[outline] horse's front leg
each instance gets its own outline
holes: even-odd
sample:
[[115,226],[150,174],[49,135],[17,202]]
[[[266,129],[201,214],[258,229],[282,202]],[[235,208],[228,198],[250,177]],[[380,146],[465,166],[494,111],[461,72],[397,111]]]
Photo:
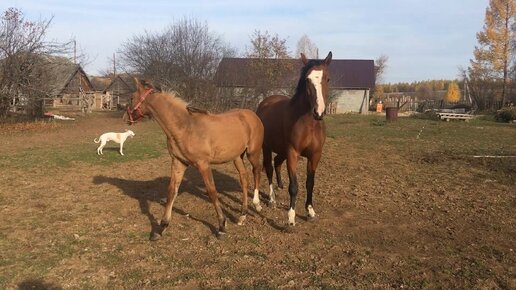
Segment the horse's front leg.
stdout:
[[173,158],[171,165],[171,175],[170,182],[168,187],[167,196],[167,200],[162,218],[160,223],[160,227],[158,232],[152,232],[151,235],[150,240],[154,241],[159,239],[170,223],[173,205],[178,193],[179,188],[187,166],[177,159]]
[[263,166],[265,169],[266,175],[268,180],[269,188],[269,205],[274,206],[276,201],[275,200],[275,196],[273,186],[273,180],[272,182],[273,176],[272,155],[272,151],[269,149],[264,147],[263,150]]
[[296,213],[295,215],[296,200],[298,191],[297,170],[298,161],[299,157],[298,153],[294,150],[288,150],[287,157],[287,167],[289,179],[289,189],[288,187],[290,198],[290,204],[288,213],[288,217],[289,225],[294,226],[295,222]]
[[218,193],[215,186],[211,169],[208,162],[202,162],[195,164],[201,174],[206,187],[207,193],[211,200],[215,208],[217,215],[219,223],[219,228],[217,232],[217,237],[222,237],[226,232],[226,218],[223,213],[218,198]]
[[306,186],[307,196],[306,200],[305,207],[307,214],[308,219],[314,218],[316,214],[313,207],[313,202],[312,198],[315,178],[315,172],[321,157],[321,153],[319,152],[314,154],[308,158],[307,163],[307,169]]

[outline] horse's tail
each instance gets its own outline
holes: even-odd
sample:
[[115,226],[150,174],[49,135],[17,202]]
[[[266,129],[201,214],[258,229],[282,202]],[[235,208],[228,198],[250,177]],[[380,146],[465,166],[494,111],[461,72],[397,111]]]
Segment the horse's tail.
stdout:
[[95,138],[94,141],[95,143],[99,143],[100,141],[100,139]]

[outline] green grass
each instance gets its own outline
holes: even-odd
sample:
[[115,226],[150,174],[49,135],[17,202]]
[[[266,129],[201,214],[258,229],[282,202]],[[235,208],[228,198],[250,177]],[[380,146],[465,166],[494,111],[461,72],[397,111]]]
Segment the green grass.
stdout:
[[98,144],[83,143],[67,145],[50,148],[35,148],[16,152],[12,154],[0,156],[0,167],[22,169],[48,167],[55,167],[66,168],[71,166],[76,162],[82,162],[94,165],[109,165],[113,163],[147,159],[159,157],[166,152],[166,139],[161,129],[157,128],[142,135],[137,137],[139,139],[129,140],[124,145],[124,157],[118,153],[119,145],[111,142],[103,150],[104,155],[96,155],[96,149]]
[[342,138],[361,145],[363,149],[373,150],[380,145],[392,146],[397,152],[406,153],[423,150],[431,152],[436,151],[444,152],[448,154],[471,155],[516,155],[516,148],[512,145],[516,143],[516,126],[510,124],[498,123],[487,120],[473,120],[469,122],[448,122],[411,118],[400,118],[395,122],[384,122],[384,118],[377,116],[343,115],[333,115],[326,118],[328,130],[327,135],[331,138]]

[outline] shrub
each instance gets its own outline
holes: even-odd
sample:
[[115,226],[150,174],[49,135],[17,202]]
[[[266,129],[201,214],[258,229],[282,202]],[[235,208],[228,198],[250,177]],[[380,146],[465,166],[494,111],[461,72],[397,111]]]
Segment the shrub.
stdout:
[[501,122],[510,122],[516,120],[516,107],[506,107],[508,108],[503,108],[497,111],[495,115],[495,117],[496,121]]

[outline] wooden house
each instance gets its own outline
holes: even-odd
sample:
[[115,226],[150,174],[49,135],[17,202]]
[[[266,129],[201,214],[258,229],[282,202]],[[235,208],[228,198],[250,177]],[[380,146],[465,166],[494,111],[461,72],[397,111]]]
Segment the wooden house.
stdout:
[[[330,113],[345,113],[349,112],[368,113],[369,107],[370,91],[375,87],[374,60],[361,60],[333,59],[329,67],[330,73],[330,95],[331,103],[328,109]],[[257,60],[250,58],[222,58],[215,76],[215,83],[219,91],[220,98],[232,98],[233,107],[246,107],[246,99],[257,99],[254,105],[266,96],[260,95],[256,97],[256,88],[262,84],[256,79],[254,70],[257,66],[252,64]],[[266,65],[279,68],[287,67],[277,78],[271,79],[267,93],[278,93],[291,96],[297,84],[302,66],[302,62],[298,59],[268,59]]]
[[93,92],[93,87],[87,75],[80,65],[72,63],[67,59],[54,57],[48,59],[48,76],[47,87],[50,88],[44,102],[46,110],[75,111],[82,111],[89,110],[92,104],[91,95]]
[[120,110],[125,109],[130,102],[133,93],[136,89],[132,76],[125,74],[120,74],[122,75],[100,77],[96,76],[91,78],[92,83],[95,91],[95,96],[93,108],[95,110],[113,110],[117,109]]
[[115,104],[118,109],[124,109],[131,102],[132,94],[136,91],[136,87],[134,82],[133,77],[127,74],[120,74],[115,76],[104,90],[104,93],[111,95]]

